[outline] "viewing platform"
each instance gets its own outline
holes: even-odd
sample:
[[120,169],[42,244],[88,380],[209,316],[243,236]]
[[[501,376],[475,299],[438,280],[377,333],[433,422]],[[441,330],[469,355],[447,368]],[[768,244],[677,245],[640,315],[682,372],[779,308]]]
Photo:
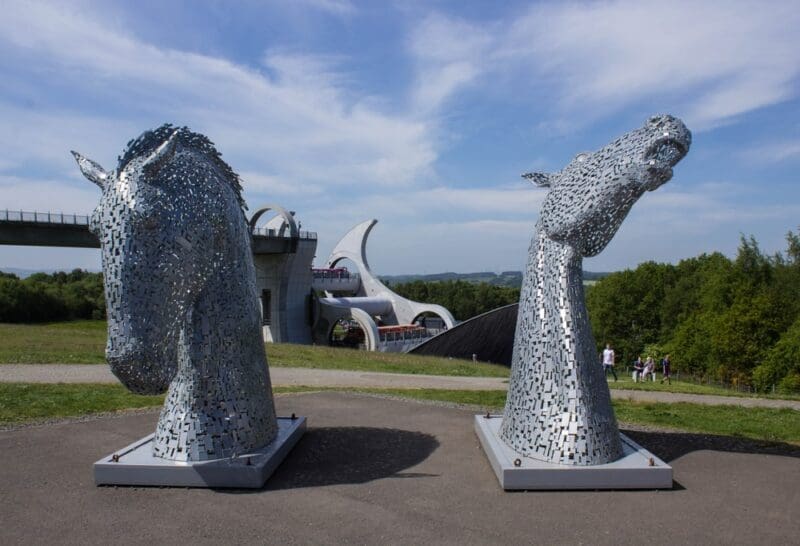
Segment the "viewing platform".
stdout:
[[356,293],[359,289],[361,285],[360,275],[355,273],[351,273],[345,268],[312,268],[312,288],[315,290],[336,293]]
[[[99,240],[89,229],[89,215],[84,215],[44,212],[0,210],[0,244],[7,245],[38,246],[84,248],[100,248]],[[289,231],[277,231],[273,229],[255,228],[252,237],[252,250],[254,255],[271,254],[286,254],[296,252],[298,240],[317,240],[316,232],[299,231],[297,237],[292,237]]]

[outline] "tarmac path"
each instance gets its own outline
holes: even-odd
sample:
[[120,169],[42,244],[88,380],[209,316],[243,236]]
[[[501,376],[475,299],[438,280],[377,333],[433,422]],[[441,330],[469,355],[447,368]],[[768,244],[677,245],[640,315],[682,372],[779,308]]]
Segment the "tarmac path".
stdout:
[[[412,389],[421,388],[455,390],[507,390],[507,380],[500,378],[423,375],[298,368],[270,367],[270,372],[273,385],[348,388],[383,388]],[[118,383],[117,379],[106,365],[56,364],[2,364],[0,368],[0,382],[59,383]],[[800,401],[772,399],[627,390],[611,388],[612,398],[648,402],[685,402],[709,405],[737,405],[747,407],[789,408],[800,411]]]
[[194,489],[161,487],[96,487],[93,482],[91,463],[153,432],[157,412],[123,414],[85,421],[73,420],[0,432],[0,485],[0,544],[237,544],[426,544],[464,546],[476,544],[708,545],[797,544],[800,528],[797,510],[800,487],[800,450],[797,446],[722,436],[662,431],[623,426],[624,433],[673,467],[674,488],[658,491],[539,491],[504,493],[474,433],[474,409],[464,409],[340,392],[319,392],[276,396],[278,415],[297,414],[308,418],[308,430],[261,490]]

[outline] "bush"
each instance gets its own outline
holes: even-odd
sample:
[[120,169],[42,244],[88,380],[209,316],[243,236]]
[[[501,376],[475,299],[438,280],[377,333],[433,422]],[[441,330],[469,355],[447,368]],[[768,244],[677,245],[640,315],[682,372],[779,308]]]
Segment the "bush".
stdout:
[[51,274],[37,273],[25,279],[20,279],[10,274],[0,274],[0,322],[20,323],[25,322],[45,322],[80,319],[101,319],[105,317],[105,304],[103,292],[102,273],[92,273],[77,269],[69,273],[59,272]]

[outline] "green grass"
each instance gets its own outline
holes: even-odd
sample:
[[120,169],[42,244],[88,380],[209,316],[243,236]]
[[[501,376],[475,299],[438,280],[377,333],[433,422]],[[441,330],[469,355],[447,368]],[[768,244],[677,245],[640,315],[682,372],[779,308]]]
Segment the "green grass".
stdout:
[[70,321],[66,322],[39,324],[0,324],[0,363],[49,363],[94,364],[105,362],[106,325],[105,321]]
[[82,384],[48,384],[0,383],[0,424],[12,424],[43,419],[85,415],[127,409],[160,406],[163,402],[163,396],[145,396],[132,394],[120,385]]
[[[624,423],[655,426],[674,430],[717,435],[732,436],[768,441],[778,441],[800,444],[800,412],[792,409],[750,408],[728,405],[715,406],[685,403],[645,403],[614,399],[613,404],[618,420]],[[403,389],[356,389],[360,392],[376,393],[407,398],[430,400],[476,405],[486,410],[501,411],[505,402],[505,391],[461,391],[426,389],[411,390]]]
[[[791,409],[749,408],[734,406],[708,406],[685,403],[641,403],[615,399],[613,403],[618,418],[621,422],[707,434],[741,437],[765,441],[778,441],[800,444],[800,412]],[[117,411],[134,408],[157,407],[163,403],[163,396],[143,396],[131,394],[120,385],[0,383],[0,424],[15,424],[51,418],[59,418]],[[478,406],[486,410],[501,410],[505,400],[505,391],[462,391],[427,389],[324,389],[312,387],[286,387],[274,389],[275,394],[334,390],[376,394],[421,400],[429,400]]]
[[718,435],[743,437],[757,440],[778,441],[800,444],[800,411],[784,408],[756,408],[724,405],[720,406],[702,405],[686,403],[646,403],[616,400],[613,403],[618,420],[622,422],[650,425],[678,430]]
[[[348,349],[287,344],[267,344],[266,349],[271,366],[431,375],[499,377],[508,377],[509,369],[505,366],[471,362],[464,360],[389,353],[370,353]],[[0,363],[41,363],[100,364],[105,362],[104,351],[106,336],[106,321],[73,321],[47,324],[0,324]],[[753,397],[750,393],[742,393],[711,385],[700,385],[688,382],[673,380],[672,385],[661,384],[657,382],[633,383],[629,375],[619,370],[619,382],[609,381],[609,388],[726,396]],[[759,395],[759,397],[800,400],[798,395]]]
[[[371,353],[349,349],[287,344],[267,344],[266,349],[270,365],[277,367],[291,367],[434,375],[463,376],[508,377],[509,370],[506,366],[472,362],[464,360],[388,353]],[[105,364],[106,321],[74,321],[68,322],[41,324],[10,324],[0,323],[0,363],[24,364],[33,363]]]
[[[147,396],[133,394],[121,385],[99,384],[41,384],[19,383],[0,383],[0,424],[8,425],[55,418],[73,417],[141,408],[160,407],[164,400],[164,395]],[[279,387],[272,390],[277,394],[316,391],[320,389],[308,387]]]
[[759,393],[759,394],[740,392],[713,385],[705,385],[684,381],[677,380],[673,378],[671,384],[660,383],[660,374],[656,382],[651,381],[634,383],[630,375],[618,372],[619,381],[615,381],[609,376],[608,386],[612,389],[617,389],[696,394],[734,397],[765,398],[800,400],[800,396],[788,394],[776,395]]
[[459,376],[507,377],[510,369],[502,365],[479,363],[464,360],[406,354],[369,352],[340,348],[285,344],[269,344],[267,348],[269,363],[271,367],[293,367],[411,374]]

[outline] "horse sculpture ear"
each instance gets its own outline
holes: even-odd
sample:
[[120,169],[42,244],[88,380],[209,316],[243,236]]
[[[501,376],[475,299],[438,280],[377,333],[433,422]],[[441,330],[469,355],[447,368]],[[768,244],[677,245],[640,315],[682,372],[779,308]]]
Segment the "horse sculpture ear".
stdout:
[[539,187],[550,187],[551,183],[552,175],[548,173],[542,173],[537,172],[533,173],[526,173],[521,176]]
[[94,183],[103,189],[109,177],[108,173],[97,163],[89,159],[74,151],[71,151],[83,175],[90,181]]
[[176,150],[179,130],[175,130],[166,141],[159,146],[142,164],[142,168],[150,177],[154,177],[158,172],[173,156]]

